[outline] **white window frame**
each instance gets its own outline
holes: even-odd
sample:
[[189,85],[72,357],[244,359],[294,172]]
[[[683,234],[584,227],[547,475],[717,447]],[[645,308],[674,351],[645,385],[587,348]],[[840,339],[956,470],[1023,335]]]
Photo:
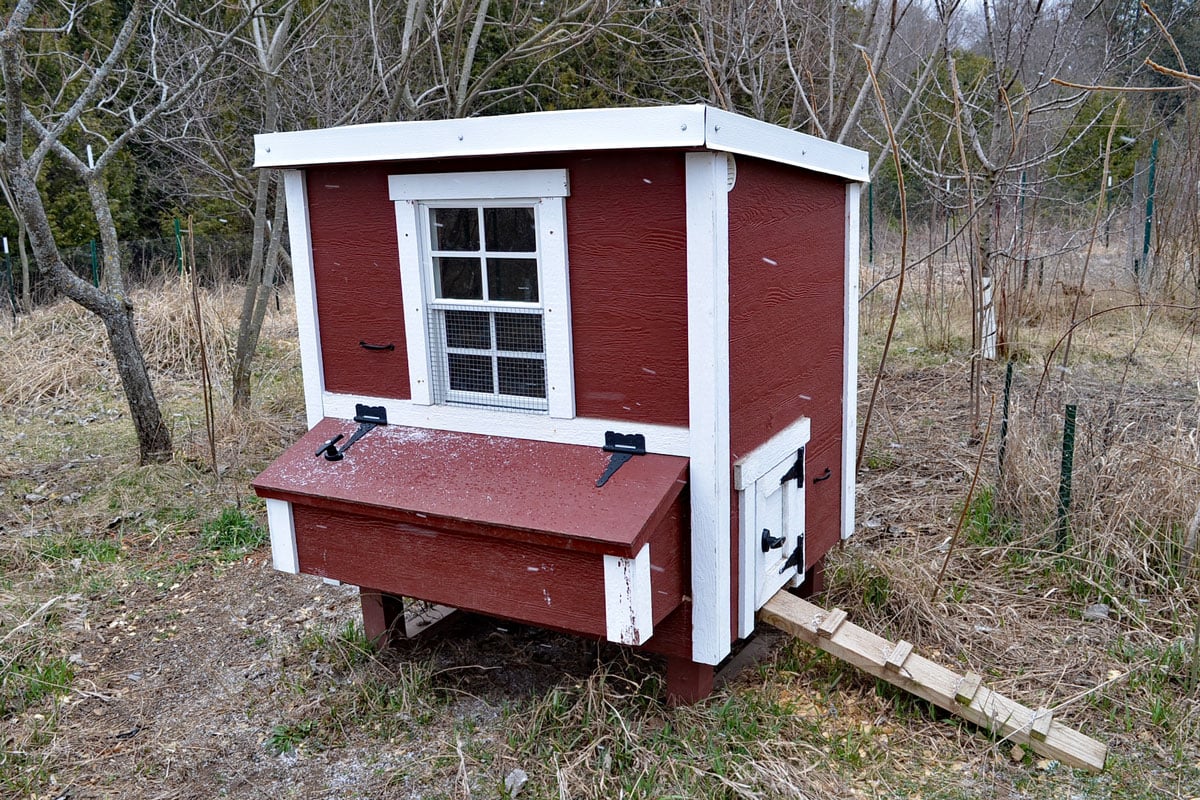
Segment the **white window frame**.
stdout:
[[[548,416],[561,419],[574,419],[575,411],[565,219],[565,198],[570,195],[567,170],[529,170],[464,173],[445,173],[389,176],[389,197],[395,204],[410,383],[411,401],[417,405],[433,406],[432,344],[428,337],[433,281],[424,257],[428,249],[424,204],[443,205],[452,201],[474,206],[495,201],[528,203],[534,206],[539,260],[539,294],[543,315]],[[480,411],[527,413],[516,408],[478,407]]]

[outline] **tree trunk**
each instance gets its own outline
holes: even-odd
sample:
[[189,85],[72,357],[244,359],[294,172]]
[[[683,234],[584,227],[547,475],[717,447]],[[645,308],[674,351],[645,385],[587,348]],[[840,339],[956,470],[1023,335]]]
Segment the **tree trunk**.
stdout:
[[264,282],[267,220],[267,202],[272,171],[260,170],[256,194],[251,260],[248,272],[235,349],[232,378],[232,403],[235,410],[245,410],[249,405],[251,396],[250,385],[253,358],[257,345],[259,331],[254,325],[255,313]]
[[138,437],[140,464],[166,462],[171,460],[173,448],[170,432],[164,422],[155,396],[142,351],[136,335],[132,305],[122,304],[116,308],[99,314],[105,326]]
[[[110,295],[78,277],[63,263],[57,248],[46,212],[28,163],[13,157],[14,149],[6,149],[6,167],[18,213],[25,222],[36,258],[42,270],[56,290],[98,316],[104,323],[135,428],[139,446],[139,463],[166,462],[172,457],[172,440],[159,408],[135,331],[132,306],[125,297]],[[107,208],[106,197],[101,206]]]

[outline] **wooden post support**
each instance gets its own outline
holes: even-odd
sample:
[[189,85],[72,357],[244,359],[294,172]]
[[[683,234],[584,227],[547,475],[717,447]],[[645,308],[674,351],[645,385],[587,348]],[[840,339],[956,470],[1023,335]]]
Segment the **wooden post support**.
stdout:
[[712,693],[715,673],[713,665],[701,664],[684,657],[668,656],[666,673],[667,683],[667,700],[669,706],[691,705],[707,697]]
[[403,622],[403,603],[402,598],[377,590],[360,586],[360,598],[363,615],[364,632],[368,640],[380,650],[388,648],[398,640],[406,637]]
[[[981,685],[979,676],[971,674],[964,677],[911,651],[903,661],[903,671],[889,668],[888,662],[900,646],[851,623],[838,620],[832,627],[836,634],[825,635],[824,630],[837,612],[829,612],[782,590],[766,603],[759,613],[759,619],[799,638],[884,680],[925,699],[946,710],[985,728],[994,735],[1026,746],[1043,756],[1056,759],[1069,766],[1096,771],[1103,769],[1107,753],[1106,745],[1052,719],[1049,712],[1037,712]],[[959,700],[968,689],[970,693],[965,703]],[[1035,726],[1039,735],[1044,731],[1043,739],[1033,734]]]

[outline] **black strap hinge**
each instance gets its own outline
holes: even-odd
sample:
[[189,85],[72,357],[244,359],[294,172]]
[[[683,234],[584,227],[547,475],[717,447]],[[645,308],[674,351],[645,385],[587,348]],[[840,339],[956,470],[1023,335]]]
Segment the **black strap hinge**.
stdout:
[[793,479],[798,481],[798,485],[803,486],[805,473],[805,448],[802,447],[798,449],[796,461],[790,469],[780,479],[781,484]]
[[339,434],[329,440],[316,452],[316,456],[324,456],[327,461],[338,461],[343,459],[347,450],[367,433],[378,426],[387,424],[386,408],[382,406],[370,406],[363,404],[356,404],[356,414],[353,421],[360,423],[358,429],[354,432],[346,443],[339,449],[336,444],[344,438],[344,434]]
[[606,431],[603,451],[613,453],[604,472],[596,482],[597,488],[604,486],[616,471],[634,455],[646,455],[645,435],[641,434],[621,434],[611,431]]

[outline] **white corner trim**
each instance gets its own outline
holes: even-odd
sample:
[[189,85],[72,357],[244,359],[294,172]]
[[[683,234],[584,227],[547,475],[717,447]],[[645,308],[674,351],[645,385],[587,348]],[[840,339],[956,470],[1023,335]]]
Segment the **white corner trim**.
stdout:
[[691,567],[693,611],[693,662],[715,665],[731,651],[731,543],[729,399],[729,300],[727,160],[722,153],[696,152],[685,155],[687,250],[689,403],[690,437]]
[[858,329],[858,305],[860,254],[860,212],[861,184],[851,183],[846,187],[845,280],[844,300],[843,391],[841,518],[841,539],[847,539],[852,535],[855,525],[855,510],[857,417]]
[[290,243],[298,334],[304,388],[306,421],[310,429],[325,416],[322,401],[324,392],[323,370],[320,346],[311,235],[305,177],[302,170],[286,170],[283,175]]
[[577,417],[570,419],[557,419],[541,414],[533,414],[497,409],[487,409],[442,405],[420,405],[410,401],[361,395],[340,394],[327,392],[324,396],[326,416],[352,421],[356,413],[355,405],[359,403],[385,407],[389,424],[473,434],[577,445],[602,447],[606,430],[632,434],[642,433],[646,438],[648,452],[688,458],[691,439],[689,428],[610,419]]
[[421,160],[517,153],[694,147],[704,145],[704,105],[685,105],[631,108],[570,110],[459,119],[376,123],[315,130],[259,134],[255,136],[255,168],[377,161]]
[[289,502],[275,499],[266,499],[266,505],[271,546],[273,568],[279,571],[294,574],[299,574],[299,567],[292,507]]
[[734,465],[734,490],[743,490],[749,487],[770,469],[808,443],[810,436],[811,424],[808,417],[800,417],[743,458],[739,459]]
[[706,145],[711,149],[756,157],[787,164],[855,181],[869,180],[869,157],[866,152],[785,128],[715,108],[706,108]]
[[606,627],[606,638],[610,641],[627,645],[642,645],[653,633],[651,573],[649,543],[646,543],[632,560],[608,554],[603,556],[604,572]]
[[570,195],[567,170],[563,169],[539,170],[443,173],[400,175],[389,175],[389,195],[391,200],[432,201],[469,199],[474,200],[557,197],[565,197]]

